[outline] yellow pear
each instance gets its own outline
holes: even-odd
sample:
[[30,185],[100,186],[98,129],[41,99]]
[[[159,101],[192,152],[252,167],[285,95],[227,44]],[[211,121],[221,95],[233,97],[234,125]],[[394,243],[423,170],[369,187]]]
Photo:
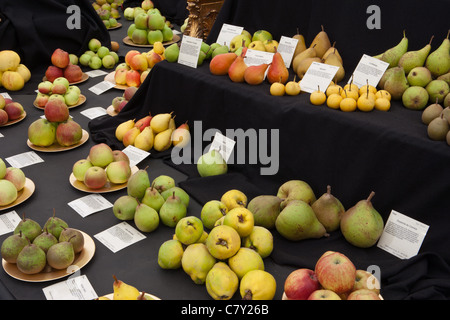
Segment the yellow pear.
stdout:
[[334,42],[332,46],[332,47],[329,48],[322,57],[325,61],[329,54],[333,53],[337,56],[341,63],[342,64],[343,64],[343,60],[340,54],[335,46],[336,42]]
[[170,113],[161,113],[156,115],[151,119],[150,126],[154,133],[157,134],[164,131],[169,128],[170,123],[172,118],[172,114]]
[[322,30],[317,34],[313,40],[310,45],[310,47],[315,47],[316,52],[318,57],[322,58],[326,51],[331,47],[331,43],[327,34],[324,30],[324,26],[321,26]]
[[169,149],[172,144],[172,135],[173,129],[169,128],[167,128],[167,129],[155,135],[154,140],[154,149],[157,151],[163,151]]
[[113,287],[113,300],[137,300],[140,294],[139,290],[132,286],[127,284],[122,281],[117,279],[116,276],[113,276],[115,281],[114,280]]
[[322,62],[322,59],[318,57],[312,57],[302,60],[298,65],[296,71],[297,76],[301,79],[302,79],[304,75],[310,66],[313,62]]
[[292,37],[293,38],[298,40],[296,47],[294,51],[293,57],[295,58],[298,54],[306,50],[307,47],[306,46],[305,40],[303,35],[299,33],[299,31],[297,28],[297,34]]
[[292,62],[292,67],[294,71],[296,71],[300,62],[307,58],[316,57],[317,55],[315,48],[314,46],[303,51],[295,56],[295,57]]
[[154,135],[152,129],[149,127],[145,127],[141,133],[135,138],[134,145],[135,147],[145,151],[149,151],[153,146],[154,140]]
[[296,95],[300,94],[301,90],[300,84],[300,80],[298,83],[296,80],[296,76],[294,76],[294,79],[286,83],[285,87],[285,91],[287,95],[295,96]]
[[135,127],[132,128],[126,132],[123,138],[123,141],[122,141],[125,147],[129,146],[130,145],[134,145],[134,142],[136,138],[141,132],[139,128]]
[[333,51],[332,53],[328,54],[327,58],[324,61],[325,64],[331,65],[339,67],[339,68],[335,75],[334,79],[335,83],[337,83],[344,79],[345,73],[345,71],[340,59],[339,58]]
[[123,138],[126,132],[135,126],[135,119],[132,119],[121,123],[116,129],[115,134],[116,138],[120,141],[123,141]]

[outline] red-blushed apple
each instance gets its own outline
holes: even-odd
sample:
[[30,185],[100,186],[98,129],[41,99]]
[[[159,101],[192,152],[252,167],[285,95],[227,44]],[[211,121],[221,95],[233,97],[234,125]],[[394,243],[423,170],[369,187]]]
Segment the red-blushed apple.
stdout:
[[4,109],[0,109],[0,125],[4,125],[5,124],[9,121],[8,119],[8,115]]
[[0,109],[4,109],[4,108],[6,104],[5,98],[1,95],[0,96]]
[[141,84],[144,82],[150,71],[149,69],[146,70],[141,72],[141,75],[140,80]]
[[70,61],[69,53],[60,48],[56,48],[58,49],[55,49],[51,57],[51,61],[54,66],[61,68],[65,68],[69,65]]
[[16,91],[20,90],[24,87],[25,83],[24,79],[20,73],[16,71],[3,71],[1,79],[3,87],[7,90],[12,91]]
[[139,87],[140,85],[140,75],[139,71],[135,70],[128,70],[126,73],[126,84],[129,86]]
[[121,102],[118,108],[118,112],[119,112],[127,105],[128,101],[126,100],[125,100]]
[[135,127],[139,128],[141,132],[145,129],[144,128],[149,126],[151,121],[152,117],[151,115],[148,115],[144,117],[135,122]]
[[131,169],[127,161],[113,161],[106,167],[106,171],[108,179],[111,183],[117,184],[121,184],[126,183],[131,175]]
[[55,93],[54,86],[58,84],[63,84],[67,91],[68,87],[69,89],[70,84],[68,79],[63,76],[56,78],[53,82],[53,86],[52,93]]
[[83,73],[80,67],[81,66],[70,64],[64,69],[63,75],[69,82],[70,83],[78,82],[82,80]]
[[34,103],[35,103],[37,107],[42,108],[44,108],[49,99],[49,95],[38,92],[35,99]]
[[319,282],[323,288],[333,291],[338,294],[341,294],[350,291],[354,285],[356,277],[356,268],[350,259],[342,253],[338,252],[327,251],[316,261],[315,272]]
[[47,94],[51,94],[53,85],[53,83],[47,80],[45,81],[43,81],[38,84],[38,90],[40,93]]
[[112,102],[112,106],[114,110],[114,111],[119,112],[119,107],[122,101],[125,101],[125,98],[121,96],[120,96],[113,98]]
[[350,293],[347,298],[347,300],[382,300],[380,296],[371,290],[365,289],[360,289]]
[[5,105],[4,109],[8,115],[8,118],[11,122],[11,120],[15,120],[20,118],[23,116],[24,112],[23,106],[20,103],[16,102],[12,102]]
[[138,87],[134,86],[130,86],[124,90],[123,97],[126,99],[124,100],[130,101],[131,99],[137,91],[138,89]]
[[59,77],[62,77],[63,75],[63,69],[60,68],[52,65],[53,66],[50,66],[46,69],[45,76],[48,81],[52,82]]
[[319,290],[320,286],[319,282],[313,270],[306,268],[300,268],[290,273],[286,279],[284,285],[284,292],[288,300],[307,300],[311,293],[317,290]]
[[47,147],[53,144],[56,140],[56,126],[52,123],[46,119],[39,118],[30,125],[28,129],[28,138],[32,144],[42,147]]
[[147,63],[149,68],[153,68],[155,64],[163,60],[161,56],[155,52],[151,51],[153,52],[148,53],[146,56]]
[[126,75],[128,70],[124,68],[122,68],[117,70],[116,69],[114,76],[115,83],[119,85],[126,85]]
[[320,289],[311,293],[307,300],[342,300],[339,295],[334,292],[330,290],[324,289]]
[[77,180],[83,182],[85,174],[88,168],[92,167],[92,166],[91,162],[87,159],[81,159],[77,161],[76,161],[73,166],[72,171],[73,174],[76,179]]
[[365,270],[358,269],[357,271],[356,269],[356,276],[354,285],[352,291],[355,291],[361,289],[368,289],[373,291],[378,295],[380,292],[380,284],[378,280],[374,275],[369,272]]
[[24,173],[20,168],[12,167],[8,167],[6,170],[6,174],[4,178],[2,179],[5,179],[13,183],[16,188],[17,191],[21,191],[24,187],[26,182],[26,177]]
[[129,158],[127,154],[120,150],[113,150],[113,156],[114,160],[112,161],[126,161],[129,165],[130,161]]
[[61,102],[65,102],[64,96],[59,94],[51,94],[48,99],[49,101],[54,100],[60,100]]
[[[56,94],[63,95],[67,92],[67,87],[62,83],[54,83],[52,89],[52,94]],[[56,82],[56,79],[55,80]]]
[[14,185],[9,181],[4,179],[0,179],[0,206],[5,206],[10,204],[14,202],[17,198],[18,197],[18,193]]
[[139,71],[143,71],[148,69],[148,64],[147,59],[145,54],[138,54],[140,55],[135,55],[131,58],[130,63],[131,70],[132,69]]
[[67,105],[66,106],[65,101],[61,101],[60,99],[50,99],[47,103],[44,108],[44,113],[47,120],[51,122],[63,122],[68,120],[69,118],[69,109]]
[[69,118],[67,121],[59,123],[56,130],[56,140],[60,146],[71,146],[76,144],[80,142],[82,138],[83,133],[80,124],[74,121]]
[[125,63],[129,66],[130,66],[131,60],[135,55],[137,55],[142,54],[137,50],[130,50],[126,53],[125,58]]
[[92,166],[86,170],[84,178],[84,182],[85,186],[91,189],[99,189],[105,186],[107,182],[108,181],[107,176],[105,169],[97,166]]
[[113,150],[107,144],[103,143],[100,143],[95,145],[90,148],[89,157],[89,159],[94,166],[97,166],[102,168],[106,168],[110,163],[114,161],[114,159]]
[[118,70],[121,69],[129,70],[131,68],[126,64],[128,63],[123,62],[119,64],[118,64],[115,69],[116,72]]

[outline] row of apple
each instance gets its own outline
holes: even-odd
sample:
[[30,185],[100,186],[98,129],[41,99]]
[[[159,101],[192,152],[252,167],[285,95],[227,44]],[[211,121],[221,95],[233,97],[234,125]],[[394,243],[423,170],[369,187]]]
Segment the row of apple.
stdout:
[[26,83],[30,80],[31,76],[31,72],[25,64],[21,63],[21,59],[19,54],[12,50],[0,50],[0,87],[2,86],[6,89],[12,91],[17,91],[22,89]]
[[23,117],[25,113],[23,106],[19,102],[13,101],[13,100],[9,98],[4,98],[1,94],[0,97],[0,126],[5,125],[10,121],[18,120],[19,119]]
[[36,95],[34,102],[35,105],[40,108],[45,108],[45,106],[50,99],[59,99],[65,102],[68,107],[74,106],[80,102],[81,91],[77,85],[71,85],[68,79],[64,77],[59,77],[51,81],[47,80],[41,81],[38,85],[38,92]]
[[9,205],[17,200],[18,196],[25,186],[26,182],[26,177],[24,172],[20,168],[12,167],[7,167],[3,159],[0,158],[0,207]]

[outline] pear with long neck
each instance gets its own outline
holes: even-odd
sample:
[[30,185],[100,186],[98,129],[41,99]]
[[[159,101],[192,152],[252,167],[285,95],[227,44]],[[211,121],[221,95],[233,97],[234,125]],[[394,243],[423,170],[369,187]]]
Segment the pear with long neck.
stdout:
[[405,74],[408,74],[413,68],[418,67],[422,67],[424,64],[429,53],[430,53],[431,47],[431,43],[433,39],[434,36],[432,36],[428,44],[421,49],[416,51],[409,51],[404,54],[403,54],[398,63],[398,67],[399,66],[403,67]]
[[430,71],[433,77],[438,77],[450,71],[450,42],[449,38],[450,30],[449,30],[446,37],[441,44],[436,50],[429,54],[426,60],[425,65]]
[[285,64],[282,56],[280,52],[276,51],[273,56],[272,61],[268,68],[267,74],[267,78],[270,84],[271,83],[280,82],[284,84],[286,83],[289,77],[289,72]]
[[246,64],[244,60],[247,49],[247,47],[243,47],[241,54],[236,58],[230,66],[228,70],[228,74],[230,79],[234,82],[244,82],[244,73],[248,66]]
[[400,100],[404,92],[409,86],[408,82],[406,78],[405,73],[402,67],[394,67],[391,74],[384,84],[384,90],[388,91],[391,95],[392,100]]
[[395,46],[385,51],[381,57],[381,60],[386,62],[389,63],[389,67],[396,67],[402,55],[406,53],[408,48],[408,38],[406,37],[405,30],[403,33],[403,37],[399,43]]
[[266,71],[269,66],[269,64],[264,63],[259,65],[250,66],[245,70],[244,74],[244,78],[245,82],[251,85],[257,85],[261,84],[264,80]]

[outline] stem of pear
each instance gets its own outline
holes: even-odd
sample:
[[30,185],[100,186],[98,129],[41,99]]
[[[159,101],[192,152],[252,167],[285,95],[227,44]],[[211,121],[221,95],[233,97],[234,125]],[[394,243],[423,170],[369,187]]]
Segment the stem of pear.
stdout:
[[376,192],[372,191],[367,199],[367,202],[370,202],[373,197],[374,197],[375,193]]

